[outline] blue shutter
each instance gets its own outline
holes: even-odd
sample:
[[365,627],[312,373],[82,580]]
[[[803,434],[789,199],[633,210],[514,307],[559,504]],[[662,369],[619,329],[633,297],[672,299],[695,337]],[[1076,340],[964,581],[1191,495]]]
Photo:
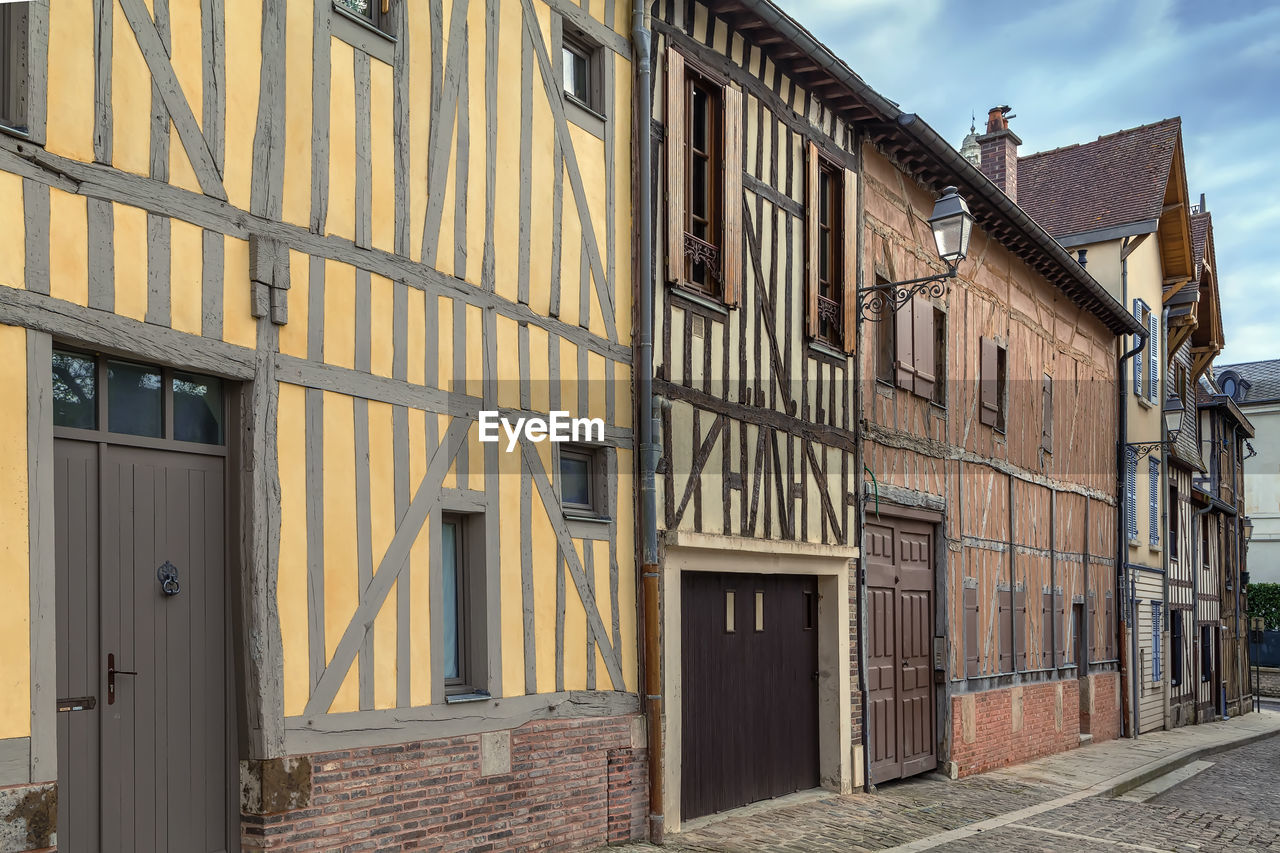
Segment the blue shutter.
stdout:
[[[1134,392],[1137,396],[1141,397],[1143,393],[1142,389],[1145,370],[1145,350],[1139,350],[1134,359],[1133,365],[1134,373]],[[1134,300],[1133,311],[1135,317],[1141,322],[1143,305],[1142,300]],[[1139,337],[1135,336],[1135,347],[1141,342]]]
[[1149,461],[1149,537],[1151,546],[1158,546],[1160,542],[1159,499],[1160,491],[1160,460],[1152,457]]
[[1126,511],[1128,538],[1135,541],[1138,537],[1136,514],[1136,485],[1137,457],[1133,450],[1126,449],[1127,462],[1126,479]]
[[1161,635],[1161,601],[1151,601],[1152,645],[1152,683],[1159,683],[1161,679],[1161,652],[1162,648]]
[[1148,398],[1154,402],[1158,401],[1160,367],[1159,348],[1160,317],[1158,311],[1152,310],[1149,316],[1149,325],[1150,335],[1147,349],[1149,366],[1148,389]]

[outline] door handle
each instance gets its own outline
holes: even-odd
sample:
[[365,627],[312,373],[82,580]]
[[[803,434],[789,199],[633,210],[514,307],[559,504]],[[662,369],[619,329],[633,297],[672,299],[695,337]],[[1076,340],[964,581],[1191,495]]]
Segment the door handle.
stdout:
[[909,664],[908,659],[904,657],[901,662],[902,669],[903,668],[909,668]]
[[114,704],[115,698],[115,679],[117,675],[137,676],[138,672],[134,671],[117,670],[115,666],[115,654],[111,652],[108,656],[107,683],[108,689],[108,705]]

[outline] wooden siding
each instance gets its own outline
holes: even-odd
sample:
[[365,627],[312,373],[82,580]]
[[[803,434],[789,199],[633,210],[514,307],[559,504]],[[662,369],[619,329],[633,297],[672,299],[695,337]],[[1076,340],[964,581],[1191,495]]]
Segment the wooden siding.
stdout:
[[[68,58],[38,66],[52,104],[45,146],[0,135],[0,319],[85,345],[250,382],[232,439],[243,444],[243,532],[249,727],[255,756],[278,755],[330,713],[371,712],[328,724],[309,745],[341,744],[344,731],[389,722],[397,709],[443,704],[439,523],[442,510],[483,513],[489,633],[487,686],[496,697],[575,690],[635,691],[637,667],[631,472],[631,87],[628,4],[612,1],[585,8],[552,0],[393,2],[396,41],[354,28],[325,0],[269,0],[263,3],[68,0],[56,4],[37,54]],[[556,458],[548,444],[519,446],[512,454],[478,440],[475,419],[480,408],[524,416],[560,409],[606,421],[609,521],[586,532],[567,523],[559,505]],[[559,74],[561,17],[600,45],[603,121],[588,122],[566,108]],[[0,735],[25,735],[31,709],[25,698],[0,706]],[[21,359],[7,358],[3,376],[12,396],[21,399],[29,382]],[[25,554],[26,511],[15,504],[5,539]],[[14,642],[6,665],[25,667],[27,642]]]
[[[1116,413],[1115,336],[977,228],[968,254],[946,296],[931,303],[946,314],[945,405],[876,379],[865,382],[865,464],[874,474],[882,496],[898,503],[943,511],[946,560],[942,582],[951,680],[980,679],[1015,671],[1032,672],[1076,664],[1069,608],[1080,602],[1090,611],[1088,642],[1093,662],[1115,661]],[[940,272],[926,223],[934,198],[870,144],[862,150],[865,221],[862,277],[901,280]],[[1008,349],[1006,431],[980,423],[980,348],[985,337]],[[862,376],[876,377],[876,324],[866,323],[862,337]],[[1053,417],[1051,452],[1043,449],[1043,412]],[[1053,406],[1043,405],[1044,375],[1052,378]],[[977,611],[966,614],[964,590]],[[1045,617],[1057,613],[1046,631]]]

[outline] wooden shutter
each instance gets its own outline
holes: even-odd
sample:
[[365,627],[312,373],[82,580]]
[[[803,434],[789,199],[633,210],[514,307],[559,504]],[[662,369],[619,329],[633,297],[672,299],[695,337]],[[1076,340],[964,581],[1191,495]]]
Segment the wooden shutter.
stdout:
[[912,352],[914,369],[914,392],[925,399],[932,399],[935,382],[935,358],[934,311],[932,303],[924,297],[918,296],[913,298],[909,309],[912,315],[912,323],[914,339]]
[[[1098,634],[1097,619],[1097,606],[1096,597],[1094,591],[1089,591],[1087,597],[1088,619],[1086,625],[1086,630],[1088,634],[1088,652],[1090,662],[1100,660],[1099,648],[1096,642],[1096,638]],[[1083,668],[1084,662],[1078,662]]]
[[979,616],[978,593],[976,587],[964,587],[963,592],[965,667],[965,677],[976,677],[980,674],[979,665]]
[[1104,647],[1107,659],[1110,660],[1116,657],[1115,649],[1116,633],[1114,619],[1113,599],[1108,592],[1105,602]]
[[1152,667],[1152,679],[1153,683],[1160,683],[1162,676],[1162,648],[1161,625],[1161,602],[1152,600],[1151,605]]
[[1054,660],[1057,667],[1065,666],[1067,641],[1065,632],[1067,624],[1066,620],[1065,597],[1062,592],[1056,590],[1053,594],[1054,602],[1054,609],[1057,629],[1055,637],[1054,654]]
[[983,337],[980,342],[980,422],[991,427],[997,426],[999,412],[997,374],[997,349],[994,339]]
[[669,47],[666,53],[666,125],[665,146],[667,170],[667,196],[664,214],[667,226],[667,279],[673,282],[682,281],[685,276],[684,249],[685,215],[686,123],[685,104],[685,65],[683,56]]
[[[1134,393],[1140,397],[1143,395],[1143,383],[1145,371],[1145,349],[1139,350],[1134,359],[1133,365],[1134,375]],[[1143,304],[1141,300],[1135,300],[1133,308],[1134,316],[1141,322],[1142,320]],[[1139,339],[1135,336],[1135,346]]]
[[1020,589],[1013,592],[1013,632],[1013,643],[1014,665],[1018,671],[1025,671],[1027,667],[1026,633],[1027,625],[1027,616],[1026,593],[1024,589]]
[[1138,535],[1136,507],[1136,489],[1137,455],[1130,449],[1126,449],[1126,480],[1125,505],[1127,533],[1129,540],[1136,540]]
[[807,335],[811,338],[817,338],[820,329],[818,304],[819,290],[819,260],[820,176],[820,156],[816,143],[809,141],[806,147],[805,225],[806,245],[806,325]]
[[1052,452],[1053,414],[1052,378],[1046,374],[1043,378],[1043,387],[1042,396],[1043,410],[1042,447],[1045,451]]
[[1160,542],[1159,504],[1160,486],[1160,460],[1152,457],[1149,461],[1149,540],[1151,546],[1158,546]]
[[893,313],[892,318],[886,317],[880,322],[895,322],[895,344],[896,348],[895,361],[897,385],[910,391],[914,390],[915,365],[913,340],[914,316],[912,305],[908,304]]
[[998,633],[1000,638],[999,655],[999,673],[1012,672],[1013,656],[1012,608],[1012,592],[1008,589],[996,591],[999,604],[997,616],[998,622]]
[[743,109],[741,92],[730,84],[723,89],[724,123],[723,237],[721,251],[721,266],[724,303],[735,307],[740,304],[743,272],[743,207],[744,203],[742,186],[743,164]]
[[855,353],[858,309],[857,285],[858,260],[857,239],[858,229],[857,206],[857,173],[846,169],[843,176],[843,205],[841,222],[843,230],[842,263],[843,311],[842,337],[845,353]]
[[1152,401],[1158,401],[1160,360],[1159,355],[1160,334],[1159,323],[1160,318],[1157,310],[1152,310],[1149,315],[1149,330],[1150,334],[1148,348],[1149,373],[1148,380],[1148,398]]
[[1053,666],[1054,654],[1053,620],[1054,616],[1054,604],[1053,595],[1047,591],[1042,593],[1041,616],[1041,643],[1040,668],[1048,668]]

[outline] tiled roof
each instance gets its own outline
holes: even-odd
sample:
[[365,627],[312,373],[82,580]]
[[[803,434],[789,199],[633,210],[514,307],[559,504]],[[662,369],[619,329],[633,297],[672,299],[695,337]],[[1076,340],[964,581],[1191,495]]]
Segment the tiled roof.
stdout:
[[1018,158],[1018,204],[1056,238],[1160,218],[1181,124],[1179,116],[1155,123],[1103,136],[1094,142],[1069,146]]
[[1195,262],[1195,271],[1197,280],[1202,272],[1203,262],[1206,256],[1206,242],[1212,229],[1211,214],[1207,211],[1193,214],[1190,218],[1190,224]]
[[1280,359],[1260,361],[1230,365],[1216,365],[1214,371],[1220,384],[1225,374],[1229,372],[1234,373],[1249,384],[1241,403],[1247,404],[1265,401],[1280,400]]

